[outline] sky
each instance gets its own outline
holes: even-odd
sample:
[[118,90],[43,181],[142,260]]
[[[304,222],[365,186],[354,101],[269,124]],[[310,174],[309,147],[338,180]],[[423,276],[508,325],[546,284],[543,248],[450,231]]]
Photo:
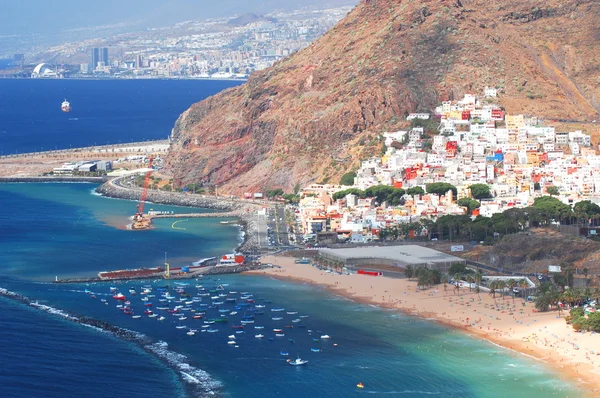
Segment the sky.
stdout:
[[60,0],[56,1],[42,0],[2,0],[0,8],[0,36],[42,34],[56,34],[61,31],[107,25],[126,23],[142,29],[153,27],[170,25],[177,22],[194,19],[202,19],[237,15],[249,12],[258,13],[267,13],[276,9],[297,9],[306,6],[316,6],[321,8],[325,5],[337,6],[357,4],[359,0],[219,0],[215,1],[205,0]]

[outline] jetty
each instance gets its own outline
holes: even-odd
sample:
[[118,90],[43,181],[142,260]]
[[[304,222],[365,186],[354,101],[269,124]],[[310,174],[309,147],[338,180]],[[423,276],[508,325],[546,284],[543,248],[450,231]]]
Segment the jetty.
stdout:
[[209,213],[184,213],[162,214],[148,214],[143,216],[151,219],[160,218],[212,218],[235,217],[239,217],[239,212],[211,212]]

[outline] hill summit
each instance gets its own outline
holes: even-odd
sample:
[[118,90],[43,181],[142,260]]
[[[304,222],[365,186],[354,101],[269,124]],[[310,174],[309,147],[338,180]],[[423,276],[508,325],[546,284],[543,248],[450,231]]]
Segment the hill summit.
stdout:
[[227,90],[194,105],[180,116],[173,130],[174,143],[167,161],[167,170],[173,174],[178,185],[202,182],[219,186],[220,191],[235,193],[281,187],[288,191],[297,184],[313,182],[338,182],[340,176],[366,157],[379,153],[381,146],[378,136],[383,132],[401,129],[409,112],[430,110],[441,101],[458,98],[467,93],[482,93],[486,85],[500,90],[499,102],[508,112],[536,115],[546,119],[595,120],[599,112],[600,76],[600,3],[593,0],[363,0],[329,32],[306,48],[262,71],[254,73],[244,85]]

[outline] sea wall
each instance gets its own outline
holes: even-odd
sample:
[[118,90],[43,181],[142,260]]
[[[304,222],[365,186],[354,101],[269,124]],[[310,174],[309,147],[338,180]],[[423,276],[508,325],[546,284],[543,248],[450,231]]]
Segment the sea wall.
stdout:
[[[244,207],[243,203],[239,203],[223,198],[210,197],[202,195],[149,190],[147,192],[146,201],[158,204],[172,205],[192,207],[218,210],[233,211],[240,210]],[[107,182],[96,189],[96,192],[104,196],[121,199],[134,200],[139,200],[142,192],[141,188],[134,188],[124,187],[119,184],[119,179],[114,179]]]

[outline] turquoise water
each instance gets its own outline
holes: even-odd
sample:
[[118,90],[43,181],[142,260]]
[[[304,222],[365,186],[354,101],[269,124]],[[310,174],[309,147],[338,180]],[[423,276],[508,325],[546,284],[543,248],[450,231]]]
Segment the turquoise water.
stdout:
[[[163,323],[147,317],[134,319],[118,310],[107,283],[63,285],[50,283],[54,276],[91,275],[106,269],[161,265],[166,250],[173,264],[179,265],[231,251],[237,243],[239,231],[235,226],[219,224],[220,220],[198,219],[179,224],[184,230],[173,229],[169,220],[157,224],[155,230],[139,232],[118,229],[136,207],[134,202],[107,199],[91,194],[93,184],[2,184],[0,192],[0,287],[21,293],[43,304],[77,315],[87,315],[143,334],[154,342],[166,342],[171,359],[183,354],[191,367],[208,371],[211,389],[227,397],[351,397],[369,394],[409,397],[429,396],[450,397],[578,397],[581,393],[539,362],[461,334],[435,323],[348,301],[313,286],[279,281],[258,275],[235,275],[190,282],[185,291],[196,296],[199,283],[208,288],[227,283],[226,291],[243,292],[251,293],[258,303],[265,303],[264,314],[255,316],[255,325],[265,326],[263,339],[257,339],[251,324],[236,338],[237,348],[226,343],[243,316],[253,312],[250,307],[244,307],[225,324],[217,324],[217,333],[199,333],[191,337],[175,326],[182,324],[200,330],[203,323],[193,319],[177,322],[171,314]],[[0,387],[3,396],[155,396],[159,397],[208,396],[193,389],[177,367],[160,356],[152,355],[133,344],[6,299],[0,300],[0,351],[8,353],[0,366]],[[142,285],[167,286],[173,291],[175,282],[162,280],[131,282],[115,285],[126,294],[131,287],[140,292]],[[289,367],[280,353],[286,349],[292,358],[299,356],[310,361],[305,367]],[[145,307],[139,297],[128,295],[135,314],[142,314]],[[274,337],[273,328],[283,328],[285,338]],[[210,317],[219,317],[217,308],[206,310]],[[312,341],[323,334],[331,335],[331,340]],[[181,211],[186,209],[149,205],[154,208]],[[274,313],[269,310],[274,307],[284,307],[286,311]],[[304,315],[300,323],[292,324],[290,319]],[[231,310],[234,304],[224,304],[219,308]],[[13,362],[18,362],[18,372],[11,371]],[[274,314],[281,314],[282,321],[272,320]],[[365,389],[356,389],[357,382],[364,383]]]

